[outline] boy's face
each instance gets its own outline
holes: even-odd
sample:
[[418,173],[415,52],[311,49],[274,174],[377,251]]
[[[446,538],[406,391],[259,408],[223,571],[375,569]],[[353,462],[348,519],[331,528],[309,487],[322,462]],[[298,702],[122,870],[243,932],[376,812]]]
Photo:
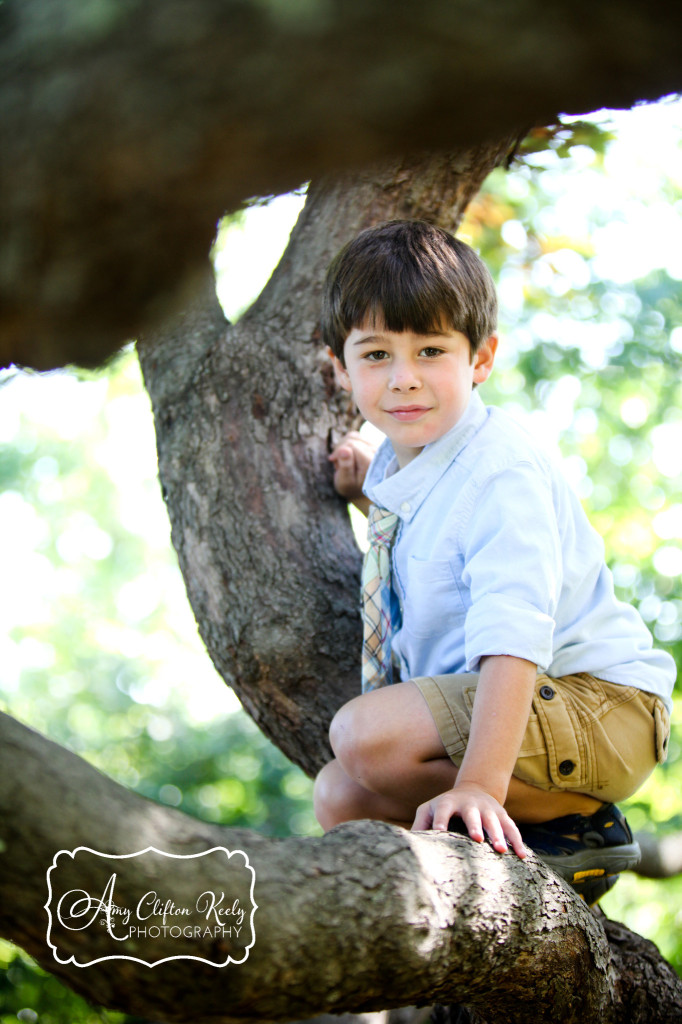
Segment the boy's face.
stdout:
[[344,345],[345,366],[332,355],[337,382],[344,390],[351,392],[361,414],[391,439],[401,469],[419,454],[424,446],[440,438],[457,423],[467,408],[474,384],[486,380],[492,368],[497,344],[496,336],[490,336],[472,357],[468,338],[460,332],[452,330],[427,335],[386,331],[380,323],[352,329]]

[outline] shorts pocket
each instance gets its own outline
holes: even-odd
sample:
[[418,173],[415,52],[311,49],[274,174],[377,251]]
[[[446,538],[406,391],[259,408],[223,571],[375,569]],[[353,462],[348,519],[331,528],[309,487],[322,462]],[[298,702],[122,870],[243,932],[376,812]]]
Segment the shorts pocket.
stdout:
[[657,698],[654,703],[653,712],[655,727],[655,735],[656,757],[657,763],[662,763],[667,760],[668,752],[668,744],[670,732],[670,719],[667,710],[662,702]]
[[539,677],[533,701],[533,708],[537,715],[539,726],[545,741],[548,763],[548,773],[552,783],[559,789],[578,790],[588,785],[591,774],[591,760],[587,747],[587,737],[581,728],[573,709],[549,676]]

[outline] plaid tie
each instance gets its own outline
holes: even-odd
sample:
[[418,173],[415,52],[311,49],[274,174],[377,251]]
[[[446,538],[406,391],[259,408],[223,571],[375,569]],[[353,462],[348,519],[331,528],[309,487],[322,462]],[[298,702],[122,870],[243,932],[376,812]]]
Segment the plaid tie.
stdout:
[[370,546],[365,556],[362,578],[363,592],[363,624],[362,693],[366,692],[392,683],[390,598],[391,594],[390,576],[391,572],[390,549],[398,521],[398,516],[384,509],[371,505],[368,523],[368,538]]

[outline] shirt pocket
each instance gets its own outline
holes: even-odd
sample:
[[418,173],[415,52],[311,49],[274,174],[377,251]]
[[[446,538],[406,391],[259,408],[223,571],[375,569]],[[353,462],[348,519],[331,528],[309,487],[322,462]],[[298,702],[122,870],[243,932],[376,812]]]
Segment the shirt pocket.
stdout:
[[466,613],[466,607],[461,597],[457,581],[457,568],[455,562],[448,560],[421,560],[411,555],[408,560],[403,613],[403,630],[416,637],[426,638],[440,635],[462,626]]

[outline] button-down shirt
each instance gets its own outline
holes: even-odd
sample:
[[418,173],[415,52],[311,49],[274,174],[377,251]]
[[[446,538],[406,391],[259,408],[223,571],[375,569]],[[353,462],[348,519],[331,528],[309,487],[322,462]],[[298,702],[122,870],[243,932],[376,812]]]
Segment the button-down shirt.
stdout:
[[551,676],[588,672],[609,681],[646,690],[661,697],[670,710],[676,665],[669,654],[653,648],[651,634],[635,609],[616,598],[601,541],[563,475],[523,428],[499,409],[486,408],[476,391],[459,423],[400,470],[390,441],[384,441],[371,463],[363,489],[372,502],[398,514],[400,521],[392,551],[392,576],[396,599],[392,652],[400,667],[400,678],[477,671],[484,655],[508,655],[526,659]]

